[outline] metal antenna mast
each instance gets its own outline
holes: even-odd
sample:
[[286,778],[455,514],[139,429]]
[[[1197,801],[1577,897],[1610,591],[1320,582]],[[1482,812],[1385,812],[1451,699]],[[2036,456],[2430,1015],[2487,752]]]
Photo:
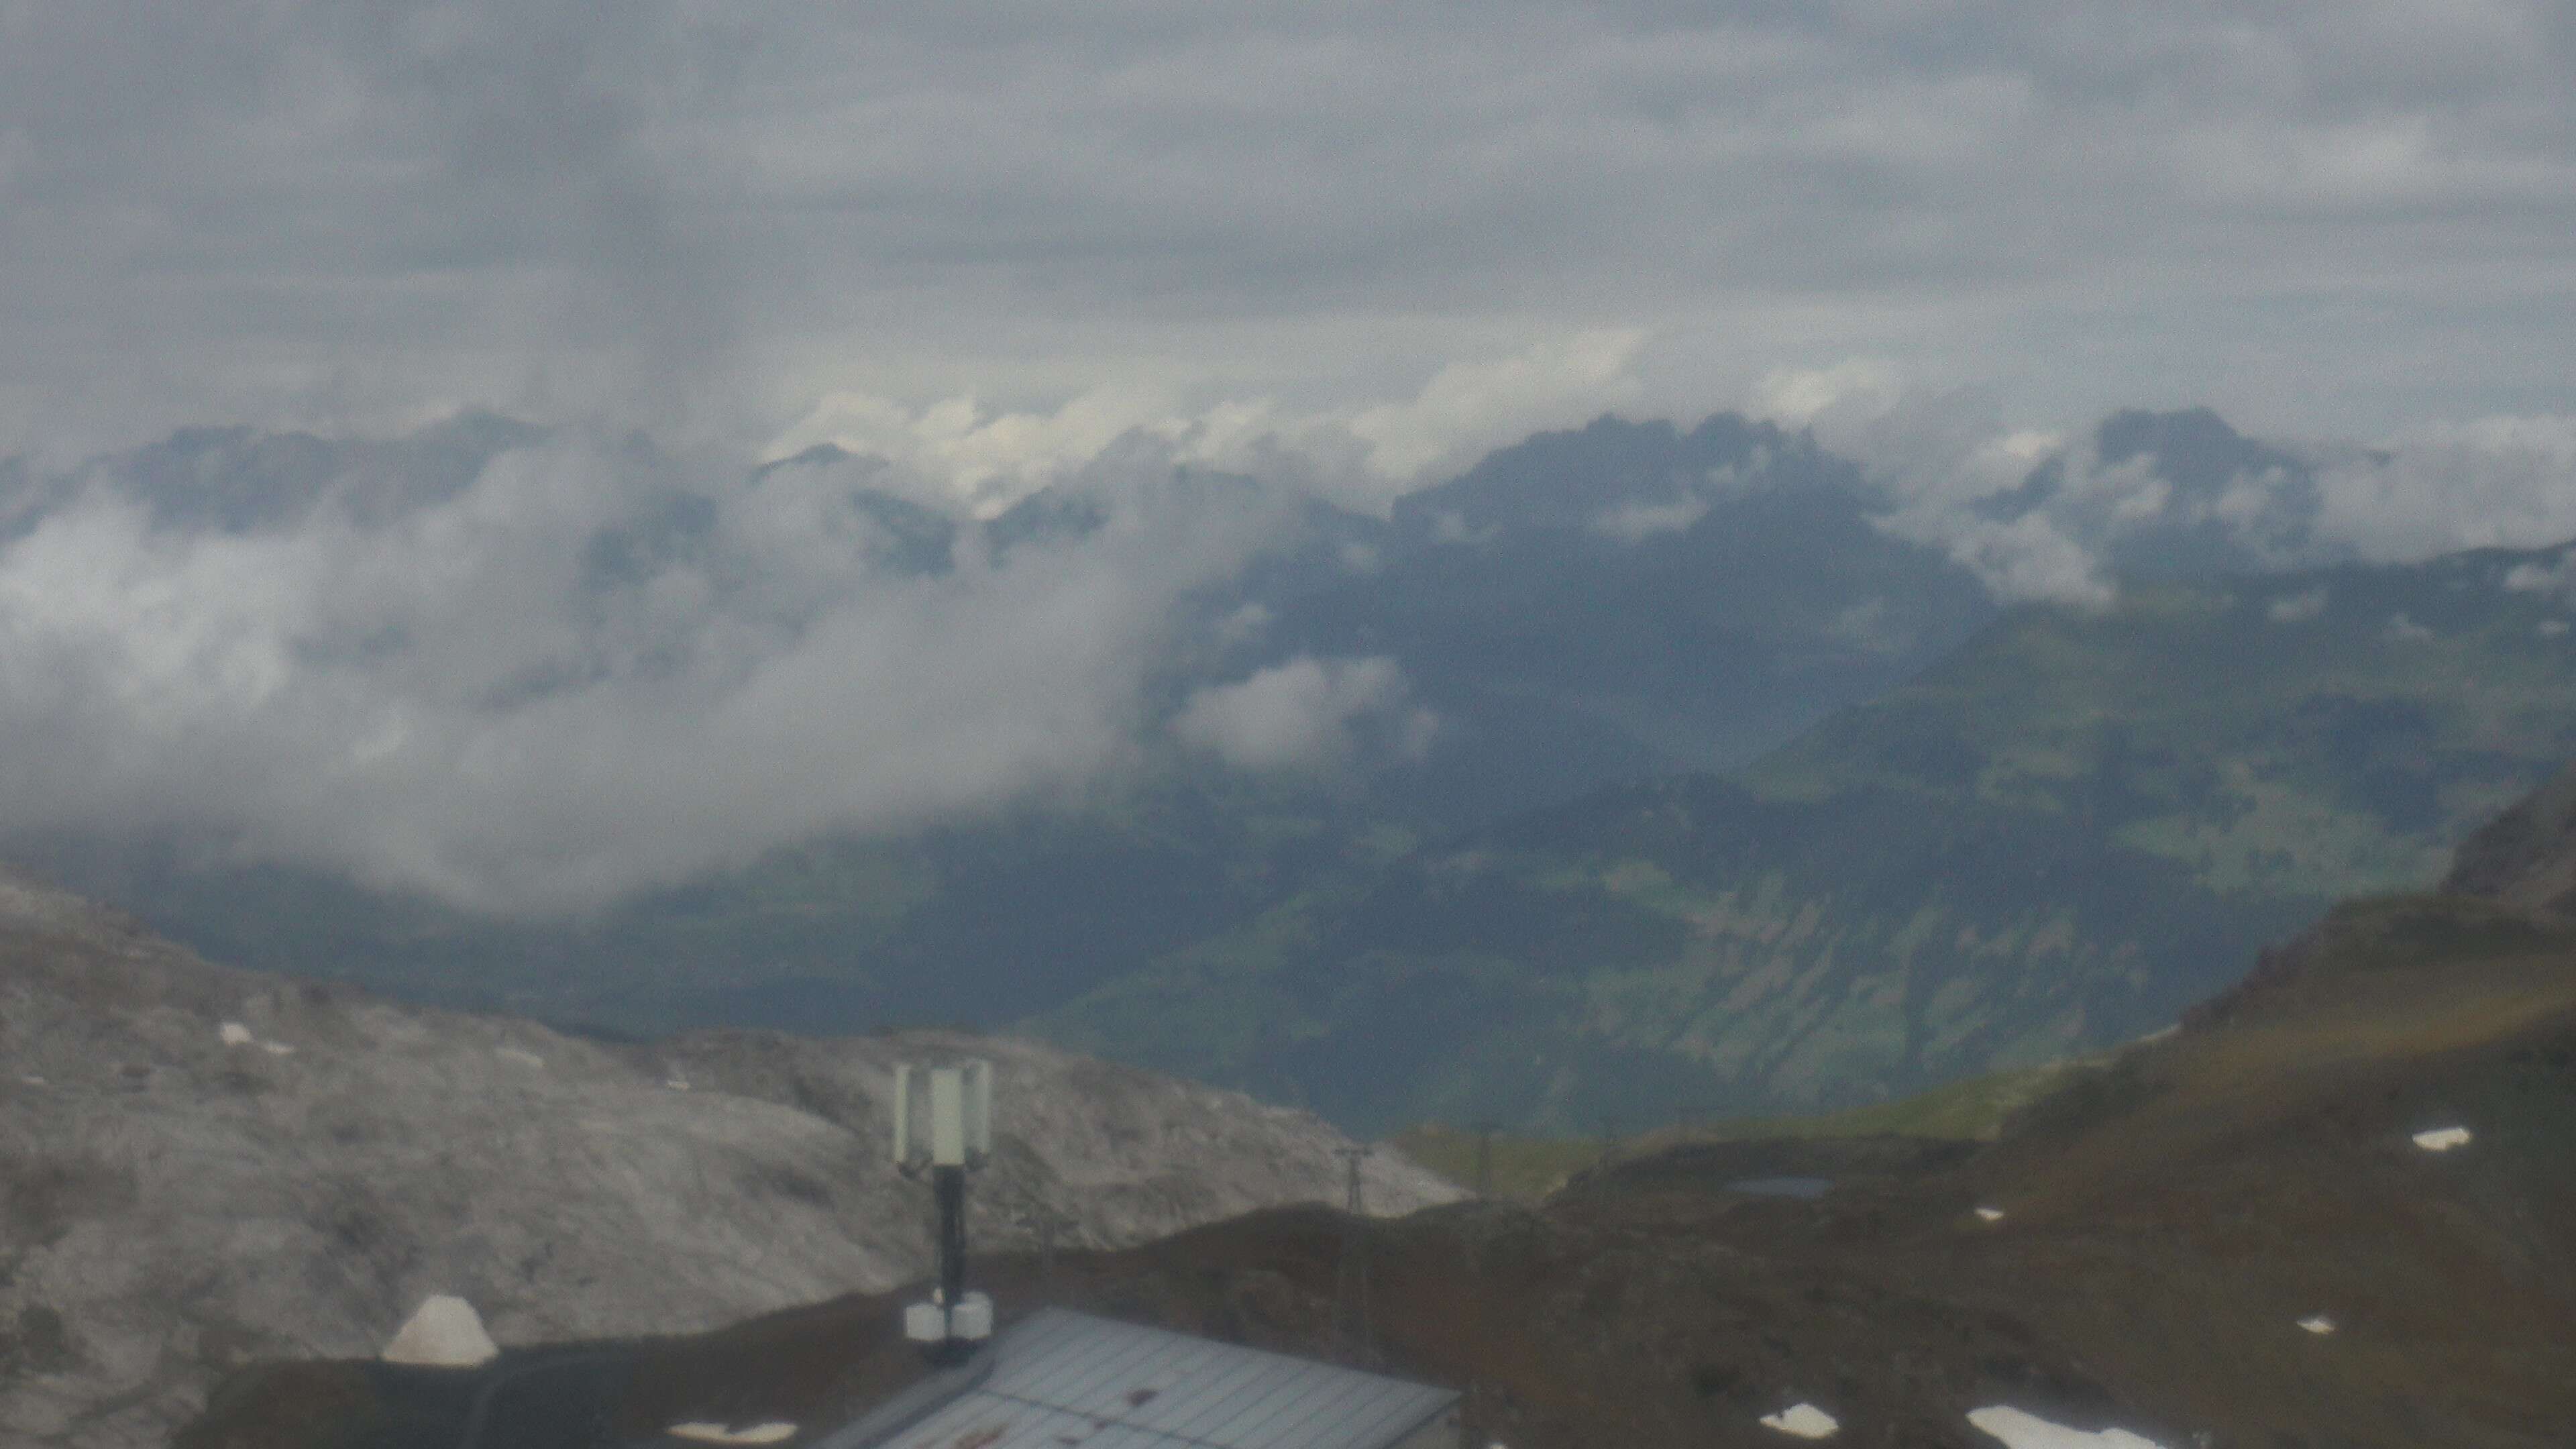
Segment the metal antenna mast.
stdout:
[[[926,1069],[906,1064],[895,1069],[892,1153],[901,1173],[917,1180],[927,1174],[936,1208],[937,1284],[929,1301],[907,1306],[904,1317],[906,1337],[921,1344],[935,1362],[959,1361],[992,1332],[992,1305],[987,1295],[967,1291],[966,1182],[968,1170],[982,1167],[990,1156],[991,1066],[975,1059],[959,1065]],[[916,1115],[927,1119],[917,1131]]]

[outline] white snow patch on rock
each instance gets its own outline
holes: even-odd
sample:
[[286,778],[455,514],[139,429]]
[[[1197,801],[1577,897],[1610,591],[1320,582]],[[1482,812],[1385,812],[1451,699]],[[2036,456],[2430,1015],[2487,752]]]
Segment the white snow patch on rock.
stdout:
[[2472,1140],[2471,1131],[2462,1125],[2417,1132],[2412,1139],[2418,1147],[2428,1151],[2443,1152],[2466,1144]]
[[774,1444],[790,1438],[797,1431],[794,1422],[772,1421],[737,1430],[715,1422],[691,1421],[669,1426],[665,1432],[671,1437],[716,1444]]
[[252,1033],[245,1024],[235,1021],[225,1021],[219,1025],[219,1038],[223,1044],[229,1047],[248,1045],[254,1040]]
[[535,1053],[513,1046],[502,1046],[495,1049],[495,1054],[506,1060],[537,1069],[543,1069],[546,1064],[544,1059]]
[[2009,1407],[1991,1406],[1971,1411],[1967,1416],[1969,1423],[2005,1445],[2007,1449],[2164,1449],[2153,1441],[2119,1428],[2090,1431],[2076,1430]]
[[2312,1334],[2323,1335],[2334,1333],[2336,1327],[2334,1321],[2327,1315],[2319,1313],[2298,1320],[2298,1326]]
[[258,1043],[263,1051],[273,1056],[284,1056],[293,1054],[296,1049],[293,1045],[275,1041],[263,1041]]
[[380,1355],[388,1363],[448,1367],[475,1367],[497,1356],[498,1350],[472,1305],[460,1297],[442,1294],[426,1298]]
[[2005,1216],[2003,1210],[1990,1206],[1980,1206],[1974,1209],[1976,1215],[1984,1221],[1990,1223],[2002,1220]]
[[1759,1422],[1766,1427],[1800,1438],[1821,1439],[1834,1435],[1839,1429],[1838,1421],[1830,1415],[1810,1404],[1802,1402],[1784,1411],[1762,1417]]
[[22,1073],[20,1079],[24,1085],[40,1087],[47,1085],[47,1079],[40,1075],[32,1073]]

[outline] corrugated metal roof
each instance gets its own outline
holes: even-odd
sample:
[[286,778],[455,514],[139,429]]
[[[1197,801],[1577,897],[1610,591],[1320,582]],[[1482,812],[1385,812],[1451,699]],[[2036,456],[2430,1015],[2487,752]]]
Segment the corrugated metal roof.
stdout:
[[1184,1444],[1211,1449],[1384,1449],[1449,1408],[1459,1397],[1453,1391],[1053,1308],[1039,1311],[995,1340],[993,1369],[983,1382],[886,1440],[886,1449],[1170,1449]]

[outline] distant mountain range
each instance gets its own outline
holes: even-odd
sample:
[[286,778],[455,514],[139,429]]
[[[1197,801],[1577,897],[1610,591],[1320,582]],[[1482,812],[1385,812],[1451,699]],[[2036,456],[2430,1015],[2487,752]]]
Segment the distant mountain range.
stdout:
[[[2114,607],[2002,604],[1943,550],[1883,530],[1884,489],[1804,436],[1721,414],[1692,429],[1611,419],[1529,439],[1373,518],[1304,498],[1268,498],[1288,521],[1242,571],[1192,596],[1149,703],[1166,728],[1098,789],[889,838],[817,840],[569,924],[504,924],[307,869],[211,865],[185,843],[18,836],[13,854],[219,959],[635,1037],[721,1022],[825,1031],[1020,1021],[1085,1048],[1303,1102],[1354,1127],[1486,1118],[1562,1129],[1875,1101],[1942,1078],[2092,1048],[2158,1027],[2339,895],[2427,884],[2469,824],[2528,787],[2576,741],[2576,657],[2557,594],[2565,551],[2468,554],[2410,566],[2319,565],[2313,466],[2198,412],[2122,413],[1979,508],[1998,523],[2042,515],[2080,532],[2105,470],[2160,491],[2164,513],[2096,530],[2129,581]],[[322,458],[335,444],[206,431],[106,468],[170,517],[247,526],[347,475],[388,509],[528,440],[515,423],[469,418],[400,446]],[[977,522],[892,491],[880,464],[824,448],[771,466],[825,478],[871,520],[872,567],[920,575],[1105,528],[1123,502],[1076,478]],[[1275,767],[1193,743],[1177,725],[1196,703],[1303,667],[1320,686],[1378,689],[1328,768]],[[711,505],[679,490],[594,541],[585,565],[606,587],[701,546]],[[1182,472],[1173,495],[1265,497],[1260,483]]]
[[2341,567],[2211,583],[2134,586],[2110,609],[2036,605],[2011,612],[1915,681],[1832,717],[1734,777],[1688,776],[1614,788],[1439,841],[1377,870],[1350,873],[1040,1020],[1059,1039],[1289,1098],[1373,1129],[1429,1118],[1547,1124],[1556,1129],[1851,1105],[1969,1074],[2090,1050],[2159,1028],[2339,896],[2426,886],[2467,831],[2576,750],[2576,661],[2554,596],[2516,584],[2555,571],[2566,551],[2466,553],[2415,566]]

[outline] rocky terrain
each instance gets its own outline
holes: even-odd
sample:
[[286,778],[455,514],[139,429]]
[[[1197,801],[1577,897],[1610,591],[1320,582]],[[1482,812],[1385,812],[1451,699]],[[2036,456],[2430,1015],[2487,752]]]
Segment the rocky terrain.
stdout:
[[[639,1046],[572,1038],[523,1021],[394,1006],[358,991],[215,967],[76,897],[0,877],[0,1441],[12,1445],[154,1445],[199,1408],[217,1375],[256,1359],[374,1355],[427,1295],[451,1292],[475,1304],[500,1344],[707,1328],[790,1305],[892,1287],[929,1261],[928,1197],[887,1162],[886,1090],[892,1063],[972,1052],[997,1064],[996,1151],[974,1194],[976,1239],[987,1246],[1122,1247],[1260,1207],[1342,1197],[1341,1136],[1305,1114],[1020,1042],[928,1032],[841,1041],[722,1031]],[[1456,1193],[1392,1152],[1366,1164],[1370,1208],[1399,1213]]]
[[[2547,1449],[2576,1421],[2576,926],[2521,904],[2517,886],[2565,867],[2576,841],[2507,823],[2467,857],[2485,863],[2461,891],[2351,901],[2170,1032],[2067,1073],[1987,1142],[1728,1142],[1641,1153],[1585,1173],[1536,1208],[1474,1201],[1362,1226],[1366,1300],[1342,1288],[1353,1226],[1325,1208],[1266,1210],[1141,1247],[1041,1265],[1019,1256],[988,1263],[983,1279],[1008,1315],[1049,1300],[1382,1367],[1466,1389],[1475,1441],[1531,1449],[1785,1444],[1783,1424],[1832,1425],[1832,1443],[1930,1449],[2049,1443],[2116,1449]],[[593,1348],[584,1427],[516,1438],[502,1421],[481,1443],[641,1444],[683,1420],[793,1424],[802,1443],[912,1373],[888,1296],[854,1296],[700,1337]],[[271,1365],[236,1378],[181,1442],[190,1449],[456,1444],[457,1406],[490,1377],[409,1378],[371,1364]],[[1813,1199],[1746,1190],[1748,1179],[1827,1178]],[[556,1365],[521,1354],[490,1371],[538,1386]],[[2037,1420],[2071,1436],[2003,1438]],[[530,1415],[567,1400],[522,1393]]]

